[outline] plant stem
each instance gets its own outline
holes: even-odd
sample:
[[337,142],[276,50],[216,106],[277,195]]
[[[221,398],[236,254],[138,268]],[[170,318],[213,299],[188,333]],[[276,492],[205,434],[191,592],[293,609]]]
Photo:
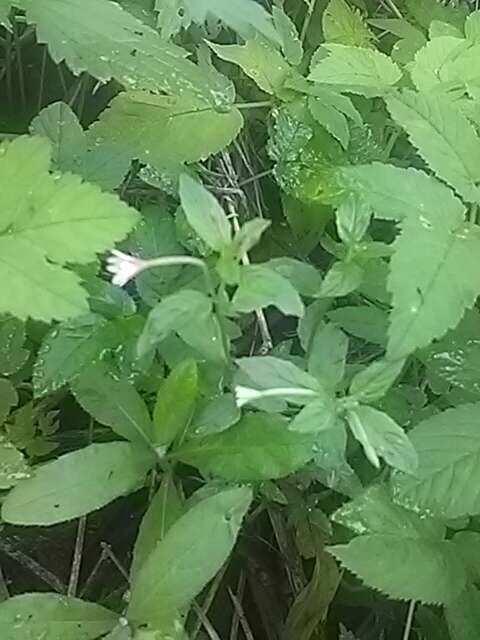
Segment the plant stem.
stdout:
[[409,604],[407,615],[406,622],[403,635],[402,640],[409,640],[411,629],[412,627],[416,602],[415,600],[411,600]]
[[316,0],[309,0],[309,3],[302,28],[300,38],[300,40],[303,44],[307,33],[310,22],[312,18],[316,3]]

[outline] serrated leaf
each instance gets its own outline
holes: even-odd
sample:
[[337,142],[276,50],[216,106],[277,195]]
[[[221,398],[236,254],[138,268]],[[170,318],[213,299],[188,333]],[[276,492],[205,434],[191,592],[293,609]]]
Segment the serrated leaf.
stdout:
[[306,296],[313,297],[317,295],[321,287],[322,279],[320,272],[312,265],[286,256],[284,257],[270,259],[265,265],[269,268],[275,271],[291,282],[291,283],[300,294]]
[[304,307],[298,292],[286,278],[266,266],[260,265],[245,265],[241,268],[239,285],[232,299],[232,308],[234,312],[247,313],[262,307],[275,306],[286,315],[301,317],[304,311]]
[[286,80],[292,72],[292,69],[280,53],[266,41],[258,39],[259,40],[249,40],[243,45],[221,45],[212,43],[208,44],[220,58],[237,65],[264,91],[269,94],[276,95],[281,91]]
[[50,640],[93,640],[110,631],[115,625],[118,619],[117,614],[97,604],[54,593],[28,593],[9,598],[0,604],[0,632],[3,640],[25,640],[25,638],[44,638]]
[[372,487],[336,512],[334,520],[361,534],[346,545],[339,545],[327,548],[345,567],[357,575],[369,586],[397,599],[412,599],[430,603],[445,603],[454,600],[464,588],[467,578],[466,570],[451,541],[443,539],[444,529],[440,523],[424,518],[391,503],[390,497],[383,487]]
[[153,414],[154,432],[154,445],[168,447],[177,436],[185,433],[189,426],[193,413],[198,390],[198,372],[196,363],[192,360],[186,360],[175,367],[162,383],[158,392]]
[[386,312],[375,306],[351,306],[341,307],[329,312],[327,317],[347,333],[366,341],[375,344],[382,345],[386,344],[388,324],[388,316]]
[[215,16],[240,35],[246,40],[258,33],[274,43],[279,43],[279,37],[274,28],[271,15],[260,5],[252,0],[231,0],[227,3],[222,0],[182,0],[193,19],[197,22],[204,22],[209,15]]
[[[124,237],[136,222],[137,216],[135,211],[123,203],[115,196],[102,192],[95,186],[82,182],[80,178],[71,174],[53,175],[49,173],[50,155],[50,144],[42,138],[21,137],[0,146],[0,189],[3,194],[3,207],[0,222],[0,276],[9,283],[16,296],[4,296],[0,305],[0,312],[9,312],[23,319],[30,316],[40,320],[65,319],[88,311],[86,291],[82,289],[78,276],[63,267],[68,263],[88,263],[95,259],[97,253],[105,250]],[[24,189],[27,182],[29,189]]]
[[374,38],[358,11],[349,7],[345,0],[330,0],[323,13],[322,20],[323,31],[326,42],[330,42],[338,44],[362,47],[367,47],[371,46],[371,42]]
[[222,112],[217,112],[199,99],[188,95],[174,96],[154,95],[148,92],[130,91],[118,94],[101,114],[99,120],[90,127],[89,136],[95,144],[114,144],[130,158],[136,158],[151,165],[160,171],[165,167],[187,162],[196,162],[220,151],[236,137],[243,125],[243,118],[236,108]]
[[56,390],[72,380],[94,361],[100,358],[104,351],[118,343],[112,327],[101,317],[94,314],[89,314],[61,324],[51,330],[45,337],[39,350],[34,366],[32,378],[35,396],[41,396]]
[[0,489],[4,490],[13,487],[19,482],[29,477],[31,473],[31,469],[27,464],[24,455],[12,444],[0,435]]
[[383,458],[388,464],[408,474],[416,473],[419,464],[418,455],[414,445],[402,429],[389,415],[374,408],[365,405],[361,405],[351,410],[346,413],[346,418],[353,435],[361,444],[367,457],[374,466],[380,467],[379,457]]
[[323,297],[341,297],[347,295],[359,287],[364,278],[364,272],[361,266],[357,263],[353,261],[336,261],[333,265],[327,272],[324,277],[320,290],[319,295]]
[[[76,76],[85,71],[102,82],[114,78],[128,88],[162,91],[173,94],[190,93],[216,104],[225,104],[231,102],[232,96],[231,86],[228,80],[217,73],[210,73],[186,59],[186,51],[172,44],[165,42],[156,31],[137,19],[118,5],[107,0],[71,0],[67,3],[62,0],[45,0],[39,4],[36,0],[15,0],[14,5],[25,10],[28,23],[36,25],[37,41],[48,44],[50,54],[54,62],[59,63],[64,60]],[[102,30],[98,30],[99,24],[106,25]]]
[[126,439],[144,446],[150,446],[153,442],[153,426],[145,403],[135,388],[132,382],[116,374],[106,363],[99,361],[83,370],[71,385],[74,396],[83,409],[99,422],[109,426],[117,433]]
[[26,362],[29,356],[29,352],[24,346],[26,336],[24,323],[16,318],[8,317],[0,322],[0,375],[12,375],[21,369]]
[[409,432],[409,436],[419,455],[419,467],[415,476],[395,475],[391,480],[395,498],[400,503],[417,510],[427,511],[446,517],[453,518],[480,513],[480,486],[476,479],[479,467],[480,443],[478,424],[480,413],[480,404],[473,403],[446,410],[426,419]]
[[301,63],[303,56],[303,45],[299,38],[298,32],[294,23],[284,10],[277,6],[272,6],[272,15],[275,27],[281,41],[281,47],[286,59],[291,65],[296,66]]
[[317,60],[311,70],[309,80],[330,85],[342,90],[370,97],[381,96],[390,92],[392,88],[400,79],[402,75],[399,67],[384,54],[374,50],[339,44],[327,44],[322,47],[328,55],[320,60]]
[[477,202],[480,197],[478,185],[480,181],[480,141],[473,126],[455,105],[448,99],[439,95],[421,94],[408,90],[386,98],[386,104],[392,116],[407,132],[410,140],[422,157],[439,177],[450,184],[468,201]]
[[238,487],[224,490],[197,503],[175,522],[155,548],[132,581],[130,600],[127,613],[129,619],[141,624],[152,624],[155,628],[158,623],[184,609],[214,576],[227,558],[233,547],[243,519],[249,507],[252,497],[251,490],[245,487]]
[[442,217],[443,212],[430,210],[417,218],[409,216],[404,222],[402,232],[394,244],[395,253],[391,260],[388,287],[392,294],[393,308],[390,316],[389,339],[386,356],[392,360],[404,357],[416,349],[427,345],[434,339],[440,337],[459,322],[465,310],[472,307],[480,290],[480,283],[477,284],[476,269],[477,258],[480,247],[480,230],[476,227],[460,224],[453,211]]
[[182,206],[189,224],[208,246],[216,251],[220,251],[231,242],[231,225],[225,213],[219,203],[210,193],[206,188],[186,174],[182,174],[180,178],[179,194]]
[[355,375],[352,380],[349,391],[350,395],[360,402],[372,402],[383,397],[393,383],[400,374],[405,363],[404,359],[394,361],[384,360],[379,360],[373,363]]
[[300,433],[316,433],[330,429],[334,427],[337,416],[337,411],[335,402],[332,397],[326,396],[325,397],[308,403],[301,410],[293,419],[289,426],[289,430]]
[[261,413],[246,416],[229,429],[221,433],[193,439],[175,451],[174,457],[187,464],[197,467],[204,473],[212,474],[233,482],[250,482],[283,477],[302,467],[313,457],[313,435],[296,433],[289,431],[287,421],[278,415]]
[[343,380],[348,349],[348,339],[346,335],[332,323],[329,323],[319,327],[313,336],[310,345],[308,359],[308,372],[321,382],[323,386],[330,389],[334,389]]
[[170,473],[165,473],[159,487],[142,519],[133,552],[132,565],[130,569],[131,579],[136,576],[158,544],[165,536],[173,524],[182,516],[185,511],[183,503]]
[[153,308],[149,315],[143,332],[139,340],[138,347],[139,355],[147,353],[171,333],[190,323],[197,323],[210,315],[212,308],[211,300],[203,294],[194,290],[183,289],[166,297]]
[[456,60],[461,60],[464,54],[471,45],[463,39],[452,36],[441,36],[428,42],[418,50],[410,69],[410,73],[414,84],[418,91],[424,92],[441,89],[448,89],[450,81],[457,79],[458,74],[453,74],[451,68],[451,64],[455,64]]
[[309,109],[314,119],[328,131],[332,136],[338,140],[344,149],[348,147],[350,139],[350,132],[347,120],[344,114],[339,111],[332,105],[318,97],[310,97],[308,101]]
[[105,444],[93,444],[61,457],[36,468],[32,477],[19,483],[8,495],[2,504],[2,517],[5,522],[22,525],[38,525],[47,526],[79,517],[104,506],[116,498],[132,491],[141,486],[148,470],[154,464],[155,460],[151,453],[143,447],[137,447],[125,442],[113,442]]

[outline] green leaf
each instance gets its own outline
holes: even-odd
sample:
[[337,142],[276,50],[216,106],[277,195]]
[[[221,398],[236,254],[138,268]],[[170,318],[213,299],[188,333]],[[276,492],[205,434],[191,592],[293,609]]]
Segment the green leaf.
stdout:
[[311,70],[309,79],[315,82],[323,83],[342,90],[370,97],[381,96],[390,92],[392,87],[401,79],[402,75],[399,67],[384,54],[377,51],[358,47],[339,44],[327,44],[322,47],[328,55],[320,60],[317,59]]
[[168,447],[176,437],[187,431],[191,420],[198,391],[198,372],[196,362],[192,360],[186,360],[175,367],[161,385],[158,393],[153,415],[154,429],[154,445]]
[[411,440],[419,455],[419,467],[414,477],[397,474],[391,479],[395,500],[404,505],[450,518],[480,514],[480,485],[477,481],[480,456],[480,435],[478,429],[478,421],[480,414],[480,404],[466,404],[459,407],[447,410],[428,418],[416,426],[409,434]]
[[323,13],[322,20],[323,31],[326,42],[362,47],[369,47],[374,37],[357,11],[349,7],[345,0],[330,0]]
[[308,359],[308,369],[309,373],[319,380],[323,386],[333,390],[343,380],[348,349],[348,339],[346,335],[332,323],[319,327],[313,336],[310,345]]
[[159,488],[149,505],[140,525],[133,552],[132,565],[130,569],[131,580],[136,576],[151,554],[167,533],[171,527],[183,514],[185,510],[181,499],[171,475],[166,473],[163,477]]
[[16,318],[8,317],[0,322],[0,375],[11,375],[19,371],[26,362],[29,356],[29,351],[24,348],[25,338],[25,324]]
[[341,240],[348,246],[353,246],[361,241],[364,237],[369,227],[372,214],[371,207],[354,193],[349,195],[340,205],[337,209],[336,214],[336,224],[338,233]]
[[201,315],[178,327],[177,332],[182,339],[197,352],[200,357],[205,358],[218,364],[225,363],[227,357],[224,346],[224,340],[228,346],[228,338],[222,336],[222,328],[216,316],[212,311],[205,316]]
[[288,389],[294,387],[300,387],[317,391],[321,391],[321,386],[317,380],[311,375],[302,370],[290,361],[270,356],[254,356],[250,357],[240,358],[236,360],[238,366],[256,388],[265,389],[276,387]]
[[0,435],[0,489],[8,489],[24,479],[30,477],[30,470],[22,453]]
[[420,3],[415,0],[406,0],[406,6],[410,15],[423,27],[427,29],[433,20],[439,20],[453,25],[462,31],[467,9],[462,6],[445,6],[434,0],[424,0]]
[[275,271],[291,282],[291,283],[301,295],[312,297],[318,295],[322,282],[321,274],[317,269],[308,263],[285,256],[286,257],[272,258],[264,265]]
[[373,487],[334,514],[335,520],[361,534],[347,544],[327,548],[344,566],[359,577],[369,586],[379,590],[391,597],[403,600],[416,600],[428,603],[447,603],[455,600],[464,587],[467,579],[465,568],[456,552],[454,543],[442,539],[442,527],[434,521],[426,519],[393,504],[382,487]]
[[350,387],[349,394],[360,402],[372,402],[383,397],[388,390],[400,374],[405,363],[404,359],[394,361],[382,360],[376,361],[356,374],[353,378]]
[[110,631],[115,625],[118,618],[117,614],[97,604],[54,593],[28,593],[9,598],[0,604],[0,632],[3,640],[24,640],[28,638],[44,638],[50,640],[93,640]]
[[[232,98],[231,86],[228,80],[219,74],[200,68],[186,58],[186,51],[174,45],[164,42],[156,31],[137,19],[118,5],[107,0],[69,0],[68,4],[61,0],[45,0],[39,4],[36,0],[15,0],[14,4],[26,12],[27,22],[36,25],[37,41],[48,44],[50,56],[56,64],[64,60],[73,73],[78,75],[85,71],[104,83],[114,78],[129,89],[144,89],[176,94],[190,93],[216,104],[229,104]],[[99,24],[106,25],[100,32],[97,28]]]
[[338,98],[343,96],[327,89],[322,88],[314,92],[317,94],[308,98],[308,105],[310,112],[315,120],[327,130],[332,136],[338,140],[344,149],[348,148],[350,141],[350,131],[346,115],[340,110],[338,104]]
[[4,423],[8,416],[12,407],[17,405],[19,398],[16,390],[12,383],[8,379],[0,378],[0,426]]
[[480,44],[480,11],[476,10],[469,14],[466,19],[464,27],[465,29],[465,37],[469,40],[475,44]]
[[153,443],[153,426],[145,403],[134,387],[133,383],[125,378],[117,376],[105,362],[97,362],[82,371],[72,384],[72,390],[77,401],[82,407],[86,411],[100,423],[109,426],[119,435],[135,443],[149,445]]
[[346,418],[353,435],[360,442],[369,461],[376,467],[380,467],[379,457],[383,458],[388,464],[408,474],[416,473],[419,464],[418,455],[415,447],[400,426],[388,415],[372,407],[362,405],[347,411]]
[[70,171],[81,176],[86,180],[97,184],[105,190],[112,190],[120,184],[130,165],[130,160],[117,153],[113,147],[106,145],[91,145],[89,149],[87,137],[80,124],[77,117],[68,104],[61,102],[56,102],[47,106],[32,120],[29,130],[33,134],[45,137],[51,142],[52,150],[52,161],[55,167],[62,171]]
[[89,135],[96,145],[113,144],[130,158],[136,158],[151,165],[161,171],[164,167],[173,166],[186,162],[196,162],[220,151],[236,137],[243,125],[243,118],[236,108],[222,112],[216,111],[197,98],[188,95],[176,96],[155,95],[144,91],[129,91],[118,94],[101,114],[99,120],[90,127]]
[[116,498],[135,490],[141,486],[148,470],[155,463],[152,455],[147,449],[124,442],[113,442],[105,444],[93,444],[63,456],[36,468],[32,477],[21,482],[9,493],[2,505],[2,517],[5,522],[22,525],[38,525],[47,526],[79,517],[104,506]]
[[260,241],[262,235],[270,225],[272,221],[259,218],[255,218],[245,222],[236,234],[232,243],[236,257],[241,258]]
[[445,615],[448,625],[451,640],[474,640],[477,636],[480,625],[480,590],[472,585],[471,585],[460,594],[456,600],[448,605],[445,609]]
[[39,320],[65,319],[88,311],[86,291],[82,289],[78,276],[62,267],[68,263],[88,263],[96,258],[96,254],[107,249],[127,234],[136,222],[136,212],[114,196],[100,191],[97,187],[82,182],[80,178],[71,174],[53,175],[49,173],[50,151],[48,142],[41,138],[21,137],[0,146],[0,187],[3,207],[0,219],[0,276],[15,290],[15,296],[3,297],[0,312],[9,312],[23,319],[29,316]]
[[184,9],[182,0],[155,0],[155,10],[158,14],[157,19],[157,27],[163,39],[168,40],[173,36],[175,36],[182,28],[188,28],[190,21],[189,15]]
[[332,397],[325,396],[325,397],[308,403],[294,418],[288,427],[292,431],[302,433],[315,433],[333,428],[337,417],[336,403]]
[[272,16],[274,21],[274,25],[281,41],[281,47],[286,59],[291,65],[296,66],[300,64],[303,58],[303,45],[299,38],[298,32],[294,23],[284,10],[277,6],[272,6]]
[[313,440],[311,435],[295,433],[288,430],[288,423],[281,416],[262,413],[255,413],[244,418],[225,432],[191,440],[176,451],[174,458],[198,468],[204,473],[216,475],[233,482],[250,482],[283,477],[302,467],[313,457]]
[[240,410],[237,406],[233,394],[227,393],[198,402],[192,421],[189,433],[194,436],[204,436],[224,431],[237,422],[241,416]]
[[480,198],[480,192],[477,186],[480,182],[480,141],[473,126],[455,105],[448,98],[432,94],[421,94],[408,90],[386,98],[386,104],[392,116],[407,132],[410,140],[422,157],[439,177],[449,183],[468,201],[477,202]]
[[264,91],[269,94],[275,95],[279,93],[283,87],[286,79],[291,75],[292,69],[280,53],[264,40],[249,40],[243,45],[221,45],[212,43],[208,44],[220,58],[237,65]]
[[279,37],[273,26],[271,15],[260,5],[252,0],[231,0],[227,3],[222,0],[184,0],[184,3],[193,19],[197,22],[204,22],[209,15],[217,18],[239,34],[246,40],[252,38],[257,32],[269,40],[275,43],[279,43]]
[[181,203],[188,222],[195,231],[209,247],[217,251],[220,251],[231,242],[231,225],[224,211],[216,199],[199,183],[186,174],[183,174],[180,178],[180,186],[179,191]]
[[301,317],[304,311],[304,306],[297,291],[288,280],[267,266],[259,265],[245,265],[241,267],[240,282],[232,301],[232,310],[238,313],[250,312],[260,308],[271,306],[277,307],[283,314]]
[[388,317],[386,312],[375,306],[371,305],[365,306],[347,306],[338,308],[332,311],[328,312],[328,318],[334,323],[347,333],[371,343],[381,345],[385,345],[387,337],[388,321]]
[[139,340],[138,347],[139,355],[145,354],[153,348],[172,332],[177,331],[186,325],[193,323],[198,328],[198,323],[210,315],[212,310],[211,300],[203,294],[194,290],[183,289],[166,297],[153,308],[149,315],[143,332]]
[[448,90],[451,86],[452,81],[461,80],[464,71],[457,69],[452,70],[452,66],[457,60],[461,61],[470,44],[462,38],[450,36],[442,36],[425,43],[416,54],[410,69],[410,73],[414,84],[418,91],[425,92],[443,90]]
[[454,213],[432,209],[424,211],[420,219],[410,216],[403,224],[403,231],[394,244],[395,253],[391,260],[388,287],[392,294],[393,308],[390,316],[389,339],[387,353],[389,359],[396,359],[404,357],[416,349],[428,345],[433,339],[441,337],[447,330],[457,325],[466,309],[472,307],[480,290],[480,283],[477,284],[477,258],[480,247],[480,229],[475,226],[461,224]]
[[155,626],[189,605],[192,600],[216,574],[231,552],[243,519],[249,507],[252,497],[251,490],[245,487],[239,487],[224,490],[197,503],[175,522],[155,548],[132,581],[130,601],[127,613],[129,619],[139,624],[151,624]]
[[78,376],[82,371],[93,362],[100,359],[105,349],[115,346],[118,342],[113,331],[113,327],[98,315],[90,314],[61,324],[57,327],[51,329],[44,339],[40,348],[34,365],[32,381],[36,398],[55,391]]
[[320,290],[319,295],[323,297],[341,297],[347,295],[359,287],[364,277],[364,271],[360,265],[353,261],[339,261],[334,263],[332,267],[326,273]]

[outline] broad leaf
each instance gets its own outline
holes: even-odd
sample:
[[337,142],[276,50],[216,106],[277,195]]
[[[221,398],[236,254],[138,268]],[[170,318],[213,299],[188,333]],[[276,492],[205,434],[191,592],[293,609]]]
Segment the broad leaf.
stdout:
[[105,350],[118,344],[118,339],[114,333],[113,326],[108,324],[101,316],[90,314],[64,323],[52,329],[46,336],[39,350],[33,371],[33,383],[35,395],[38,397],[55,391],[78,376],[84,369],[95,361],[100,359]]
[[286,257],[272,258],[265,265],[269,268],[275,271],[291,282],[291,283],[300,294],[304,296],[315,297],[321,288],[322,280],[320,272],[313,266],[305,262],[291,258]]
[[272,15],[275,27],[281,41],[281,48],[289,64],[296,66],[301,63],[303,56],[303,45],[299,38],[298,32],[294,23],[284,10],[277,6],[272,6]]
[[358,47],[339,44],[327,44],[322,47],[328,55],[320,60],[316,59],[309,76],[310,80],[330,85],[342,90],[370,97],[386,95],[400,79],[402,74],[398,66],[384,54],[374,50]]
[[283,87],[286,79],[291,75],[292,69],[280,53],[267,42],[260,40],[249,40],[243,45],[222,45],[210,43],[210,46],[217,55],[224,60],[236,64],[266,93],[275,95],[279,93]]
[[361,266],[356,261],[339,261],[334,263],[332,267],[326,273],[320,289],[319,295],[323,297],[341,297],[347,295],[359,287],[364,278],[364,272]]
[[98,362],[86,368],[72,384],[72,390],[78,403],[99,422],[109,426],[118,434],[130,441],[149,446],[153,443],[153,426],[145,403],[134,387],[133,383],[125,378],[119,377],[106,363]]
[[5,378],[0,378],[0,426],[4,423],[8,416],[12,407],[18,404],[19,398],[16,390],[11,381]]
[[480,181],[480,140],[474,128],[460,111],[448,98],[430,93],[422,95],[405,89],[402,93],[390,96],[386,100],[387,106],[392,116],[407,132],[411,141],[417,148],[422,157],[439,177],[449,183],[468,201],[479,202],[480,192],[477,185]]
[[407,476],[397,473],[392,479],[392,486],[396,500],[408,507],[452,518],[480,514],[480,484],[477,480],[480,456],[480,436],[478,428],[478,422],[480,414],[480,404],[467,404],[444,411],[425,420],[408,433],[419,457],[419,466],[415,476]]
[[233,394],[226,393],[212,398],[199,401],[192,419],[191,426],[189,433],[194,436],[204,436],[224,431],[237,422],[241,418],[241,413],[235,401]]
[[22,525],[41,525],[46,526],[76,518],[104,506],[116,498],[135,490],[141,486],[148,470],[154,463],[153,455],[144,448],[121,442],[115,442],[104,444],[93,444],[38,467],[31,478],[22,481],[9,493],[2,505],[2,517],[4,521]]
[[[0,149],[0,189],[2,193],[2,213],[0,217],[0,252],[2,256],[0,276],[15,292],[15,296],[4,296],[0,305],[0,312],[10,312],[21,318],[32,317],[45,321],[68,318],[88,312],[87,293],[80,285],[80,278],[63,266],[68,263],[88,263],[96,258],[96,254],[110,247],[128,233],[137,220],[136,212],[123,203],[115,196],[101,192],[97,187],[82,182],[79,177],[69,174],[55,176],[49,173],[50,155],[49,143],[41,138],[20,137],[10,143],[4,143]],[[24,189],[27,182],[30,189]]]
[[6,317],[0,324],[0,375],[12,375],[21,369],[26,362],[29,356],[29,352],[24,346],[26,336],[24,323],[16,318],[10,317]]
[[326,42],[362,47],[369,47],[374,37],[368,28],[357,10],[351,8],[345,0],[330,0],[323,13],[322,20],[323,31]]
[[471,585],[461,593],[459,597],[445,608],[445,615],[448,625],[451,640],[473,640],[477,636],[480,625],[480,591],[472,585]]
[[188,606],[192,600],[216,574],[232,550],[243,518],[248,510],[252,497],[251,490],[245,487],[238,487],[225,490],[201,501],[196,504],[173,524],[164,537],[157,545],[132,581],[130,601],[127,613],[129,619],[140,624],[150,624],[154,626]]
[[8,489],[22,480],[30,477],[31,473],[31,469],[27,464],[24,455],[2,436],[0,439],[0,489]]
[[203,294],[194,290],[183,289],[166,297],[153,308],[149,315],[138,345],[139,355],[147,353],[171,333],[189,324],[194,324],[197,331],[199,322],[210,316],[212,309],[211,300]]
[[455,600],[464,588],[467,578],[466,570],[451,541],[443,540],[443,529],[438,524],[392,504],[388,494],[380,487],[374,487],[334,513],[334,519],[361,534],[348,544],[329,547],[329,551],[348,569],[359,577],[369,586],[379,590],[391,597],[404,600],[411,599],[429,603],[447,603]]
[[419,462],[416,449],[403,430],[390,416],[372,407],[361,405],[347,412],[346,417],[352,433],[362,446],[367,457],[374,466],[380,467],[379,457],[383,458],[388,464],[408,474],[416,473]]
[[362,240],[369,227],[372,213],[371,208],[367,203],[356,194],[352,194],[341,203],[336,212],[336,226],[341,240],[348,246],[354,245]]
[[272,269],[261,265],[244,265],[240,273],[240,282],[232,301],[232,307],[235,312],[250,312],[262,307],[275,306],[286,315],[291,315],[301,317],[304,311],[304,306],[297,291],[287,279]]
[[135,576],[147,560],[158,544],[165,536],[171,527],[183,514],[185,510],[180,496],[176,488],[171,474],[165,472],[159,488],[149,505],[140,525],[133,552],[132,564],[130,570],[131,577]]
[[209,247],[217,251],[221,251],[224,247],[230,243],[231,237],[231,225],[224,211],[218,202],[203,186],[186,174],[183,174],[180,179],[180,186],[179,191],[181,203],[188,222],[199,236]]
[[[127,88],[154,90],[177,94],[185,92],[196,95],[217,104],[227,104],[231,102],[232,94],[229,81],[218,73],[208,72],[186,59],[186,51],[172,44],[164,42],[156,31],[138,20],[118,5],[107,0],[71,0],[67,3],[62,0],[43,0],[40,4],[35,0],[15,0],[13,4],[26,11],[27,22],[35,25],[38,41],[48,44],[50,55],[56,64],[64,60],[76,76],[85,71],[102,82],[115,78]],[[97,25],[105,25],[101,30]]]
[[313,336],[310,345],[308,357],[308,369],[309,373],[319,380],[325,388],[334,389],[343,380],[348,349],[348,339],[346,335],[332,323],[319,327]]
[[323,398],[310,402],[294,417],[289,426],[290,431],[302,433],[315,433],[333,428],[337,419],[337,412],[335,402],[333,398],[326,396]]
[[2,640],[24,640],[28,638],[43,638],[50,640],[93,640],[110,631],[115,625],[118,618],[117,614],[99,605],[72,597],[68,597],[54,593],[28,593],[9,598],[0,604],[0,631]]
[[257,413],[245,417],[225,432],[191,440],[175,452],[175,458],[187,464],[195,466],[205,473],[216,475],[233,482],[250,482],[283,477],[300,468],[313,457],[313,441],[312,435],[296,433],[288,430],[288,422],[279,416]]
[[198,374],[196,362],[192,360],[186,360],[174,368],[160,386],[158,393],[153,415],[154,429],[153,439],[156,446],[168,447],[176,437],[185,434],[189,426],[192,416],[198,391]]
[[96,144],[114,144],[130,158],[136,158],[160,170],[165,167],[187,162],[196,162],[220,151],[236,137],[244,122],[238,109],[221,112],[216,111],[196,97],[185,95],[179,97],[173,96],[155,95],[148,92],[131,91],[118,94],[100,116],[99,120],[90,127],[89,135]]
[[361,402],[372,402],[383,397],[390,387],[399,376],[406,361],[401,359],[392,361],[386,360],[377,360],[354,376],[351,383],[349,393],[357,400]]
[[321,391],[321,386],[314,376],[307,373],[288,360],[284,360],[271,356],[254,356],[237,359],[236,363],[247,376],[249,380],[256,388],[265,389],[276,387],[288,389],[294,387],[301,387],[317,391]]
[[347,333],[371,343],[381,345],[385,345],[387,338],[388,320],[388,316],[386,312],[375,306],[348,306],[338,308],[328,313],[328,318]]

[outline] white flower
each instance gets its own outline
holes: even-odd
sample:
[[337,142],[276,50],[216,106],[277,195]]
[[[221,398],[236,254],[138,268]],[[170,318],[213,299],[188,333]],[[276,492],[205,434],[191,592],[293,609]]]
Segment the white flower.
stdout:
[[265,394],[261,391],[251,388],[239,385],[235,387],[235,397],[236,403],[239,408],[250,402],[259,399]]
[[140,258],[122,252],[114,249],[111,254],[107,259],[106,270],[112,274],[112,283],[121,287],[123,286],[145,269],[149,267],[149,262]]

